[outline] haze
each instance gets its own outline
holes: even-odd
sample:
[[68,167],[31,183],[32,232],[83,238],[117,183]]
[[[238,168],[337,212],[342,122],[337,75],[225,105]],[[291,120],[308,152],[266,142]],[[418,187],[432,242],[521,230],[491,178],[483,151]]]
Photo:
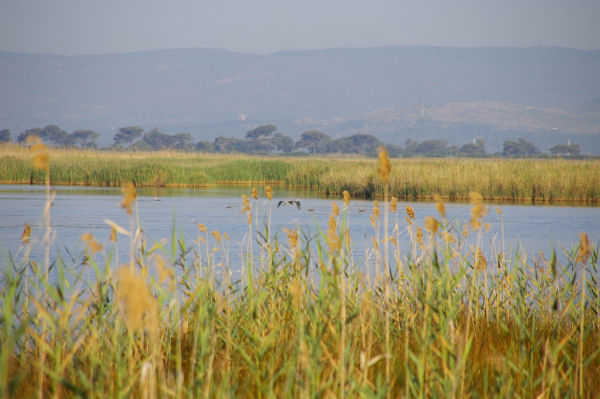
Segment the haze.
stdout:
[[0,4],[0,51],[76,54],[108,53],[180,48],[212,47],[250,53],[268,53],[290,49],[317,49],[337,47],[367,47],[391,45],[476,46],[507,46],[524,47],[540,45],[572,47],[582,49],[600,49],[600,25],[596,22],[600,14],[600,3],[596,0],[527,0],[484,1],[462,0],[455,1],[439,0],[404,1],[391,0],[369,1],[359,0],[327,1],[307,0],[303,1],[263,0],[247,1],[233,0],[205,1],[181,0],[170,2],[162,0],[109,0],[98,2],[83,0],[3,0]]

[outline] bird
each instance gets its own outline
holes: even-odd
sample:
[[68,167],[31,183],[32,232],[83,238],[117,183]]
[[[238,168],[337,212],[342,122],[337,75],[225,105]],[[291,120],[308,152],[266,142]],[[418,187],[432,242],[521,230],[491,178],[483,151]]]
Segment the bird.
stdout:
[[156,197],[155,195],[154,200],[155,201],[160,201],[160,200],[157,195]]
[[278,208],[283,205],[285,206],[294,205],[299,209],[301,209],[301,205],[299,199],[295,199],[297,200],[282,200],[278,202],[277,208]]

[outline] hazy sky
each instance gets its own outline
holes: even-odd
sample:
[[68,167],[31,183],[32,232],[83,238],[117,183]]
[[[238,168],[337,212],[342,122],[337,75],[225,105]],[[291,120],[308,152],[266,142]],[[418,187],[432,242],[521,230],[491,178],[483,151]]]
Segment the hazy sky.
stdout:
[[551,45],[589,49],[600,49],[600,0],[288,0],[0,0],[0,51],[35,52],[71,54],[123,52],[156,49],[210,47],[255,53],[268,53],[286,49],[316,49],[336,47],[366,47],[390,45],[489,46],[519,46]]

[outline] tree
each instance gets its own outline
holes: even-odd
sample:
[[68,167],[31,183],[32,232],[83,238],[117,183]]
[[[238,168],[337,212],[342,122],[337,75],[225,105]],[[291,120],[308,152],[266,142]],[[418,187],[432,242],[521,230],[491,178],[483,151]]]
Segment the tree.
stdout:
[[444,156],[448,155],[447,142],[446,140],[433,139],[435,140],[426,140],[418,144],[417,148],[415,149],[415,153],[422,156],[429,157],[437,157]]
[[215,151],[218,152],[223,153],[240,152],[244,152],[245,147],[247,143],[247,140],[243,140],[234,138],[228,138],[220,136],[214,139],[214,143]]
[[502,155],[506,157],[527,157],[536,155],[540,153],[539,149],[532,143],[520,137],[517,141],[507,140],[504,142]]
[[581,147],[577,144],[559,144],[554,146],[550,148],[550,152],[554,155],[559,156],[575,156],[580,155],[581,151]]
[[186,133],[178,133],[173,136],[174,142],[172,146],[173,148],[180,149],[185,149],[191,146],[192,138],[190,134]]
[[408,139],[405,141],[405,145],[403,153],[406,156],[413,156],[418,146],[418,142],[416,140]]
[[295,143],[294,148],[301,150],[305,150],[312,154],[317,153],[324,153],[327,149],[327,145],[330,140],[329,136],[322,132],[317,130],[310,130],[302,133],[300,139]]
[[34,128],[28,129],[18,135],[17,140],[18,143],[24,143],[26,142],[28,137],[33,136],[41,137],[42,128],[36,127]]
[[275,125],[269,124],[268,125],[264,125],[258,126],[258,127],[247,132],[245,138],[253,140],[257,140],[262,138],[271,136],[276,130],[277,132],[277,128]]
[[485,150],[485,141],[482,139],[474,139],[471,143],[467,143],[462,146],[458,151],[458,155],[465,157],[485,157],[487,154]]
[[210,153],[215,152],[215,145],[213,142],[203,141],[198,141],[195,146],[195,150],[199,152]]
[[123,127],[118,130],[113,139],[115,145],[119,146],[126,145],[132,143],[135,139],[140,137],[143,133],[144,129],[138,126],[126,126],[128,127]]
[[276,150],[284,153],[288,153],[292,151],[294,143],[292,138],[288,136],[284,135],[280,133],[276,133],[269,141],[272,143]]
[[376,155],[378,147],[383,144],[374,136],[367,134],[356,134],[351,136],[338,139],[329,142],[327,147],[329,152],[353,153],[371,156]]
[[158,128],[153,128],[149,133],[145,133],[139,145],[145,144],[145,147],[150,149],[157,150],[168,148],[172,148],[177,140],[173,136],[160,132]]
[[5,143],[10,141],[11,134],[10,130],[6,129],[2,129],[1,131],[0,129],[0,141],[1,143]]
[[99,134],[92,130],[86,129],[77,130],[70,134],[72,142],[76,143],[78,142],[80,147],[85,148],[93,148],[97,147],[95,140],[99,137]]
[[47,125],[41,130],[40,137],[48,143],[52,145],[61,146],[69,146],[73,144],[70,136],[67,132],[56,125]]

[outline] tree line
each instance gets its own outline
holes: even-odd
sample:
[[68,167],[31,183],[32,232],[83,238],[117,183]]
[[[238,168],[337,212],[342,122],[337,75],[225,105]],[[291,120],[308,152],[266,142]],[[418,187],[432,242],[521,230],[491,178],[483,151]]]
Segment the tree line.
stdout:
[[[333,138],[318,130],[311,130],[303,132],[297,141],[286,135],[279,132],[275,124],[260,125],[248,131],[243,139],[219,136],[212,141],[199,141],[195,143],[189,133],[168,134],[161,132],[157,127],[145,133],[144,128],[137,126],[120,127],[113,138],[113,143],[107,149],[120,150],[151,151],[164,149],[213,153],[282,154],[296,155],[337,153],[376,156],[378,147],[385,145],[392,157],[487,157],[492,156],[515,157],[535,157],[546,156],[532,143],[522,138],[504,141],[502,152],[491,154],[486,151],[484,139],[476,139],[461,146],[449,145],[446,140],[436,139],[419,141],[408,139],[403,145],[385,144],[373,135],[361,133],[339,138]],[[69,133],[54,124],[41,128],[37,127],[25,130],[16,137],[16,143],[25,143],[30,136],[37,136],[49,145],[58,147],[99,148],[96,142],[100,134],[88,129],[79,130]],[[554,145],[549,151],[553,156],[572,157],[579,157],[581,153],[580,145],[570,143]],[[11,142],[11,132],[4,128],[0,133],[0,142]]]

